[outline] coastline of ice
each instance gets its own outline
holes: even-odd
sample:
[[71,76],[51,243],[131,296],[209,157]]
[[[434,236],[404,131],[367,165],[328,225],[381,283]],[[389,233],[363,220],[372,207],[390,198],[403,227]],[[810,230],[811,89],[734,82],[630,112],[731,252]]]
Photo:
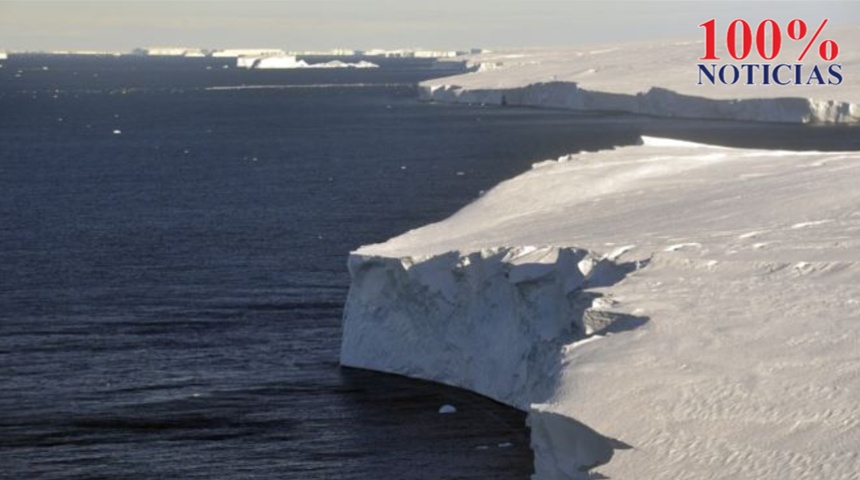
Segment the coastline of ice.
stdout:
[[[860,123],[860,78],[853,73],[860,67],[860,50],[844,48],[837,60],[846,74],[839,86],[793,86],[697,85],[697,67],[703,46],[701,42],[661,42],[611,45],[576,49],[537,49],[488,53],[470,57],[470,63],[478,68],[476,72],[423,82],[420,87],[421,98],[428,101],[570,109],[584,111],[626,112],[653,116],[800,123]],[[857,45],[860,40],[860,27],[829,30],[829,35],[843,45]],[[786,44],[781,58],[793,59],[803,44]],[[811,68],[817,61],[811,54],[803,63],[805,68]]]
[[860,471],[860,316],[860,216],[855,209],[860,202],[860,152],[797,152],[738,149],[646,138],[641,146],[566,156],[556,162],[547,162],[495,188],[453,216],[376,245],[364,246],[350,256],[351,287],[344,316],[342,364],[419,377],[469,389],[529,412],[537,480],[604,478],[630,479],[725,478],[850,480]]

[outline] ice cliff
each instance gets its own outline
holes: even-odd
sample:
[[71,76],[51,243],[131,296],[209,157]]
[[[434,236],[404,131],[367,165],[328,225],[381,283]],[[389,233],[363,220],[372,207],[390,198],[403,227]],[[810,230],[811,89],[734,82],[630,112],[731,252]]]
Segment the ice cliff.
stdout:
[[859,154],[733,149],[647,138],[641,146],[569,156],[536,165],[531,171],[501,184],[450,218],[354,252],[348,261],[352,282],[344,317],[342,364],[408,375],[470,389],[529,412],[537,480],[602,478],[625,479],[801,479],[856,480],[860,467],[860,273]]
[[425,378],[476,391],[525,410],[537,399],[548,399],[556,385],[561,347],[604,328],[603,319],[591,311],[596,298],[584,289],[613,277],[622,268],[607,258],[598,258],[581,249],[553,247],[485,248],[466,253],[455,251],[421,257],[391,258],[357,253],[351,256],[349,266],[354,285],[347,306],[342,359],[343,364]]
[[[470,61],[478,70],[468,74],[426,81],[421,86],[421,98],[432,101],[557,108],[590,111],[625,112],[655,116],[802,123],[860,123],[860,78],[855,73],[860,65],[860,50],[845,48],[837,59],[846,73],[842,84],[835,86],[794,86],[698,85],[697,62],[703,51],[703,42],[651,42],[644,43],[608,45],[582,49],[539,49],[490,53],[471,57]],[[843,45],[857,45],[860,40],[860,28],[845,28],[828,32]],[[798,53],[790,49],[803,47],[803,44],[786,44],[781,58],[792,59]],[[805,59],[804,68],[811,68],[817,59],[812,54]]]

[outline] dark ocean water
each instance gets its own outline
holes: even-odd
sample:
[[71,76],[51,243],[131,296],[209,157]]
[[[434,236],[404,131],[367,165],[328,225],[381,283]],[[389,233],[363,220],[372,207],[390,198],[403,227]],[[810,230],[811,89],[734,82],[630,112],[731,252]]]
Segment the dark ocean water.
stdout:
[[[221,68],[230,61],[127,58],[71,58],[32,56],[1,61],[0,73],[0,478],[438,479],[455,478],[527,479],[532,467],[523,414],[468,392],[393,376],[339,368],[340,319],[349,281],[345,266],[348,251],[448,216],[498,182],[526,169],[532,162],[574,151],[635,143],[641,132],[743,145],[860,149],[857,128],[811,128],[676,121],[527,110],[421,104],[416,101],[416,81],[444,74],[421,62],[389,62],[377,71],[243,71]],[[441,416],[436,411],[445,402],[458,406],[458,414]],[[253,85],[291,88],[231,88]]]

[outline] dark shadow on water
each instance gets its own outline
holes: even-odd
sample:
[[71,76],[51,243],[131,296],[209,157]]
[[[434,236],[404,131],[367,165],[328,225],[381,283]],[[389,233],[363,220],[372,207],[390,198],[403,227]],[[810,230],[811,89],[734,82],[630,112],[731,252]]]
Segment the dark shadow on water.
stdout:
[[860,125],[841,124],[843,125],[798,124],[713,120],[663,118],[621,114],[614,117],[619,122],[627,125],[640,135],[669,138],[686,141],[738,148],[767,149],[802,151],[860,151]]
[[[533,460],[524,413],[464,390],[398,376],[332,366],[323,377],[303,387],[292,380],[198,394],[164,392],[164,400],[99,407],[87,412],[22,412],[0,421],[0,456],[11,473],[49,478],[70,478],[69,472],[84,472],[91,478],[152,478],[245,478],[243,472],[266,472],[266,478],[291,479],[366,479],[370,478],[447,479],[527,479],[531,473]],[[160,459],[154,473],[139,474],[155,458]],[[439,414],[441,405],[455,405],[457,413]]]
[[[449,478],[473,478],[526,479],[532,472],[532,453],[529,447],[529,434],[525,426],[526,414],[477,394],[464,390],[400,376],[342,367],[340,373],[343,383],[351,393],[342,397],[356,414],[352,421],[352,429],[369,433],[360,440],[364,447],[386,463],[386,478],[413,478],[424,479]],[[439,414],[439,407],[452,404],[457,410],[455,414]],[[414,469],[415,465],[423,465],[423,469]]]
[[683,140],[731,147],[781,150],[854,151],[860,150],[860,125],[805,125],[750,122],[665,119],[642,119],[639,123],[638,130],[642,135],[673,138]]

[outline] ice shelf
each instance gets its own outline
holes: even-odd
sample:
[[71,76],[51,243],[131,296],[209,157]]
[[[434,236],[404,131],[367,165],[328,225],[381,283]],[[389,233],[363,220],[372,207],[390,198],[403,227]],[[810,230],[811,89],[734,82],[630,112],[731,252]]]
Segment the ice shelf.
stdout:
[[[452,77],[424,81],[419,91],[423,99],[444,102],[558,108],[585,111],[627,112],[654,116],[801,123],[860,123],[860,68],[860,49],[846,47],[833,62],[822,61],[813,53],[800,62],[794,61],[804,44],[796,42],[785,44],[779,59],[788,64],[802,64],[801,86],[746,85],[741,81],[734,85],[700,85],[697,64],[756,63],[753,59],[745,62],[706,62],[699,60],[703,53],[703,43],[694,41],[656,41],[625,44],[602,45],[575,49],[539,49],[502,51],[471,56],[469,60],[478,71]],[[840,64],[843,79],[839,85],[806,85],[810,73],[816,64],[822,69],[825,83],[831,79],[827,73],[828,65]],[[860,27],[828,30],[828,35],[844,46],[860,44]]]
[[352,280],[344,317],[342,364],[423,378],[472,390],[529,412],[537,480],[602,478],[625,479],[856,479],[860,466],[860,241],[860,153],[796,152],[725,148],[647,137],[642,145],[568,156],[544,163],[496,187],[448,219],[355,251],[348,262]]

